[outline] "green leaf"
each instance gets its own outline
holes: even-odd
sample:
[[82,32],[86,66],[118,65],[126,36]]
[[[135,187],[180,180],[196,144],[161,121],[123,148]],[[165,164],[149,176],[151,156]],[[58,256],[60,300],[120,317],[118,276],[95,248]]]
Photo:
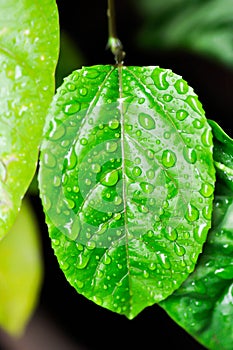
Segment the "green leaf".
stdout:
[[213,154],[216,167],[217,181],[215,191],[215,196],[212,219],[212,227],[210,231],[202,253],[199,258],[195,270],[175,293],[159,304],[164,308],[169,315],[182,327],[201,343],[209,349],[214,350],[231,350],[233,342],[233,325],[232,321],[233,313],[233,301],[232,297],[233,279],[233,210],[233,191],[232,178],[229,174],[233,171],[233,144],[231,139],[216,122],[209,120],[208,121],[212,128],[214,137],[214,150]]
[[232,0],[212,0],[206,1],[198,0],[169,0],[165,1],[161,0],[140,0],[135,3],[142,18],[142,23],[138,39],[139,45],[149,49],[154,49],[155,47],[171,49],[172,48],[182,48],[190,50],[218,60],[232,67],[233,63],[233,33],[232,29],[233,23],[233,11]]
[[212,120],[207,120],[212,128],[213,133],[214,137],[214,159],[217,175],[220,181],[227,184],[227,185],[233,192],[233,139],[228,136],[224,131],[216,122]]
[[212,134],[197,96],[182,78],[168,70],[157,67],[117,67],[107,66],[84,67],[72,73],[58,90],[50,109],[45,138],[42,144],[39,174],[39,188],[53,247],[61,268],[69,281],[79,292],[100,305],[130,318],[134,317],[144,308],[167,297],[182,283],[193,270],[210,226],[215,175],[212,156]]
[[36,307],[41,285],[43,269],[41,257],[41,249],[38,238],[38,229],[33,211],[27,199],[24,199],[21,210],[13,226],[7,236],[0,242],[0,325],[4,330],[13,335],[21,335],[26,327],[29,320]]
[[0,32],[0,81],[1,85],[0,94],[0,184],[0,239],[4,236],[12,225],[17,215],[23,197],[34,175],[38,158],[38,150],[42,135],[46,114],[54,93],[54,73],[58,55],[59,37],[58,14],[55,0],[43,0],[35,2],[30,0],[8,0],[10,1],[0,0],[0,21],[1,25]]
[[233,314],[233,302],[232,298],[233,290],[233,262],[232,258],[233,252],[233,224],[233,199],[221,194],[215,197],[213,216],[213,221],[214,225],[208,236],[208,240],[198,262],[197,266],[195,270],[178,290],[171,296],[160,304],[175,321],[202,344],[212,350],[231,350],[233,342],[233,324],[232,320]]

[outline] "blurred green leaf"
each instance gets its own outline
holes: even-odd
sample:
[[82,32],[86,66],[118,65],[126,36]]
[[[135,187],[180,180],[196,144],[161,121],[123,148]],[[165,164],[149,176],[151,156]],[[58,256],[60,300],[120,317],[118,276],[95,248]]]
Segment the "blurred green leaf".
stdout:
[[35,173],[38,157],[39,148],[48,107],[53,96],[55,83],[54,78],[55,68],[57,63],[59,44],[59,27],[57,6],[55,0],[41,0],[37,2],[29,0],[0,0],[0,99],[0,222],[0,239],[8,232],[16,217],[21,204],[21,200],[25,193]]
[[233,338],[233,227],[233,141],[220,127],[217,123],[209,120],[214,136],[214,158],[216,166],[217,176],[217,182],[215,192],[214,208],[212,219],[212,227],[210,231],[202,253],[199,259],[195,270],[175,293],[160,304],[175,321],[201,343],[209,349],[214,350],[232,350]]
[[142,23],[138,38],[139,45],[152,50],[156,47],[169,49],[176,48],[184,48],[213,58],[233,67],[233,0],[162,0],[138,0],[135,5],[141,13]]
[[34,213],[28,201],[24,199],[20,212],[12,228],[0,244],[0,325],[4,330],[13,335],[20,335],[24,330],[36,306],[41,285],[43,273],[43,268],[41,256],[41,249],[38,237],[38,227]]

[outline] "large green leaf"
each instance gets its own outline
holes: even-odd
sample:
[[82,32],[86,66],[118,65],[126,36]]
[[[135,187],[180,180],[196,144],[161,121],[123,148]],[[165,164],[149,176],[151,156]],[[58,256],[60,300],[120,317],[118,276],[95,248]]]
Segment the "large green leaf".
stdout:
[[195,270],[175,293],[160,304],[174,320],[195,338],[209,349],[214,350],[231,350],[233,342],[233,273],[233,181],[232,173],[233,171],[233,141],[215,122],[210,120],[209,122],[213,129],[214,139],[214,156],[217,172],[217,179],[213,215],[212,219],[213,223],[205,246],[196,266]]
[[107,66],[86,67],[72,73],[59,89],[50,109],[45,138],[42,144],[39,177],[39,186],[53,247],[61,267],[70,283],[81,293],[98,304],[133,319],[143,308],[167,297],[185,280],[194,267],[210,226],[215,175],[212,157],[212,134],[197,96],[182,78],[168,70],[157,67],[117,67]]
[[41,0],[36,2],[29,0],[0,0],[0,110],[0,215],[0,239],[6,233],[13,223],[17,214],[23,197],[33,177],[36,167],[38,156],[38,147],[41,141],[45,117],[54,92],[54,73],[58,55],[59,37],[58,14],[55,0]]
[[219,60],[232,67],[233,63],[233,33],[232,29],[233,23],[233,0],[211,0],[207,1],[199,0],[169,0],[165,1],[161,0],[140,0],[135,3],[132,0],[132,6],[136,6],[139,10],[142,17],[142,23],[138,40],[139,45],[153,50],[156,47],[169,49],[178,47],[188,49]]
[[27,323],[35,309],[37,303],[41,285],[43,269],[41,257],[41,249],[38,238],[38,229],[33,211],[28,200],[24,199],[20,212],[13,226],[6,237],[0,242],[0,325],[4,330],[13,335],[21,335],[27,325]]

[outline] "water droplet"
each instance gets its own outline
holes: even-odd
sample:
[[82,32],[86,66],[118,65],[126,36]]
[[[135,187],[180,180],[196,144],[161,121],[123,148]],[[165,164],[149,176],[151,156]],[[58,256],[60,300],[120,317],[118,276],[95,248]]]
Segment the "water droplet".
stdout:
[[154,190],[154,186],[151,184],[146,182],[142,182],[141,184],[140,182],[140,187],[141,187],[144,193],[151,194]]
[[95,163],[91,165],[92,172],[96,173],[96,174],[100,172],[101,170],[101,166],[97,163]]
[[195,119],[192,124],[193,124],[193,126],[197,129],[201,129],[204,125],[204,120]]
[[173,227],[168,227],[165,232],[165,236],[169,241],[173,241],[177,240],[178,236],[177,230],[172,228]]
[[204,218],[208,220],[210,220],[212,215],[212,207],[208,205],[207,205],[203,208],[202,213]]
[[88,93],[88,89],[84,87],[80,89],[79,88],[79,92],[81,96],[86,96]]
[[153,159],[154,157],[154,151],[150,149],[148,149],[146,153],[146,154],[149,159]]
[[116,119],[112,119],[114,120],[109,121],[109,128],[114,130],[118,128],[119,126],[119,121]]
[[190,148],[186,146],[183,149],[183,154],[184,158],[188,163],[193,164],[197,161],[197,155],[196,151],[192,148]]
[[194,238],[197,242],[202,244],[203,243],[205,242],[207,233],[208,232],[208,228],[206,223],[203,223],[201,224],[197,227],[194,229]]
[[66,162],[65,167],[66,169],[70,170],[74,169],[77,163],[77,158],[75,150],[72,148],[71,148],[66,158],[65,157]]
[[84,282],[77,280],[76,279],[74,283],[78,290],[83,289],[84,285]]
[[185,248],[182,246],[181,246],[177,243],[175,243],[174,246],[174,252],[179,256],[183,256],[186,252]]
[[199,217],[199,212],[197,208],[191,204],[189,202],[187,209],[187,213],[186,211],[185,217],[187,220],[187,221],[191,222],[196,221]]
[[150,178],[150,180],[154,179],[155,175],[155,171],[153,169],[149,169],[146,173],[146,174],[149,180]]
[[80,144],[84,146],[87,145],[88,141],[86,138],[81,138],[80,140]]
[[167,139],[169,139],[171,137],[171,133],[169,132],[165,132],[164,134],[164,138]]
[[214,190],[214,186],[212,184],[205,182],[207,183],[202,183],[201,189],[200,192],[202,196],[207,198],[211,196],[213,194]]
[[155,85],[157,89],[162,90],[166,90],[169,86],[169,84],[166,79],[167,78],[167,74],[168,72],[166,70],[159,67],[156,67],[153,71],[151,77],[154,82]]
[[163,98],[164,102],[170,102],[174,99],[173,98],[170,94],[167,94],[163,95]]
[[92,68],[89,67],[88,70],[85,70],[83,75],[88,78],[91,79],[96,79],[99,75],[100,74],[96,69]]
[[105,253],[102,260],[105,265],[109,265],[112,261],[111,257],[107,254]]
[[150,211],[149,210],[145,205],[139,205],[138,207],[138,211],[142,213],[146,214]]
[[163,150],[162,158],[162,162],[163,166],[165,166],[167,168],[173,167],[176,163],[176,156],[174,152],[170,150],[165,150],[164,152]]
[[94,250],[96,247],[96,243],[93,241],[88,241],[86,247],[88,250]]
[[171,268],[171,264],[169,259],[165,254],[161,253],[157,255],[158,262],[162,265],[162,267],[166,269],[170,269]]
[[56,166],[57,162],[55,156],[50,152],[52,151],[46,150],[46,152],[44,154],[43,160],[46,167],[50,168],[54,168]]
[[122,202],[122,198],[120,196],[116,196],[114,199],[114,204],[116,205],[120,205]]
[[142,127],[147,130],[155,129],[155,122],[153,118],[148,114],[144,113],[140,113],[138,117],[139,122]]
[[208,146],[207,147],[212,145],[212,134],[210,129],[206,129],[202,135],[201,138],[202,142],[204,146]]
[[184,94],[188,93],[189,89],[189,87],[187,83],[187,82],[182,79],[178,79],[180,80],[177,80],[174,86],[176,90],[179,94]]
[[176,118],[180,121],[181,121],[185,120],[188,116],[188,112],[185,110],[181,109],[177,111],[176,114]]
[[79,269],[84,269],[87,265],[90,259],[90,256],[85,254],[86,253],[80,253],[77,257],[77,261],[76,268]]
[[117,150],[118,146],[117,142],[113,141],[108,141],[106,144],[106,151],[109,153],[115,152]]
[[71,92],[75,90],[76,88],[75,84],[69,82],[69,83],[66,84],[66,88],[69,89],[67,90]]
[[187,104],[196,112],[200,115],[203,115],[204,113],[203,108],[202,110],[202,106],[197,97],[198,96],[188,96],[186,99]]
[[141,168],[136,166],[136,167],[133,168],[132,173],[133,176],[136,177],[140,176],[142,173],[142,172]]
[[148,278],[149,276],[149,272],[145,270],[144,269],[143,274],[144,278]]
[[105,186],[114,186],[118,181],[119,176],[118,171],[114,169],[114,170],[109,172],[102,175],[100,179],[101,184]]
[[139,104],[143,104],[145,102],[145,98],[139,98],[138,102]]
[[76,113],[80,110],[81,106],[79,102],[75,101],[77,102],[71,102],[68,104],[64,105],[63,109],[64,113],[70,115]]

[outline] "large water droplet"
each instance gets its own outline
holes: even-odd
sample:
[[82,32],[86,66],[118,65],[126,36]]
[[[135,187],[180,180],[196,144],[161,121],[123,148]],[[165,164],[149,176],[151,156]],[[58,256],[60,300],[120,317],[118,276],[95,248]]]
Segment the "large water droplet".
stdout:
[[187,83],[187,82],[182,79],[178,79],[180,80],[177,80],[174,86],[176,90],[179,94],[184,94],[188,93],[189,89],[189,87]]
[[154,190],[154,186],[151,184],[146,182],[142,182],[141,184],[140,182],[140,187],[141,187],[144,193],[151,194]]
[[212,145],[212,134],[210,129],[206,129],[202,135],[201,138],[202,142],[204,146],[208,146],[207,147]]
[[181,121],[185,120],[188,116],[188,112],[185,110],[181,109],[177,111],[176,114],[176,118],[180,121]]
[[112,153],[116,151],[118,147],[118,146],[117,142],[113,141],[108,141],[106,144],[106,150],[108,153]]
[[202,196],[207,198],[211,196],[213,194],[214,190],[214,188],[212,184],[205,182],[207,183],[202,183],[201,189],[200,192]]
[[174,152],[170,150],[165,150],[164,152],[163,150],[162,158],[162,162],[163,166],[165,166],[167,168],[173,167],[176,163],[176,156]]
[[191,222],[196,221],[199,217],[199,212],[197,208],[191,204],[189,202],[187,209],[187,213],[186,211],[185,217],[187,220],[187,221]]
[[167,74],[168,72],[166,70],[159,67],[156,67],[153,71],[151,77],[154,82],[155,85],[157,89],[162,90],[166,90],[169,86],[169,84],[166,79],[167,78]]
[[193,164],[197,161],[197,155],[196,151],[192,148],[190,148],[186,146],[183,149],[183,154],[184,158],[188,163]]
[[101,184],[105,186],[114,186],[118,181],[119,175],[117,170],[115,168],[114,170],[109,172],[102,175],[100,179]]
[[179,256],[183,256],[186,252],[185,248],[177,243],[175,243],[174,248],[174,252]]
[[87,265],[90,259],[90,256],[84,253],[80,253],[77,257],[77,261],[76,268],[79,269],[84,269]]
[[202,244],[203,243],[205,242],[207,233],[208,232],[208,228],[206,223],[203,223],[201,224],[197,227],[194,229],[194,238],[197,242]]
[[155,122],[153,118],[148,114],[144,113],[140,113],[138,117],[139,122],[142,127],[147,130],[155,129]]
[[65,105],[64,104],[63,110],[65,114],[71,115],[78,112],[79,111],[81,107],[80,103],[76,101],[77,102],[71,102]]

